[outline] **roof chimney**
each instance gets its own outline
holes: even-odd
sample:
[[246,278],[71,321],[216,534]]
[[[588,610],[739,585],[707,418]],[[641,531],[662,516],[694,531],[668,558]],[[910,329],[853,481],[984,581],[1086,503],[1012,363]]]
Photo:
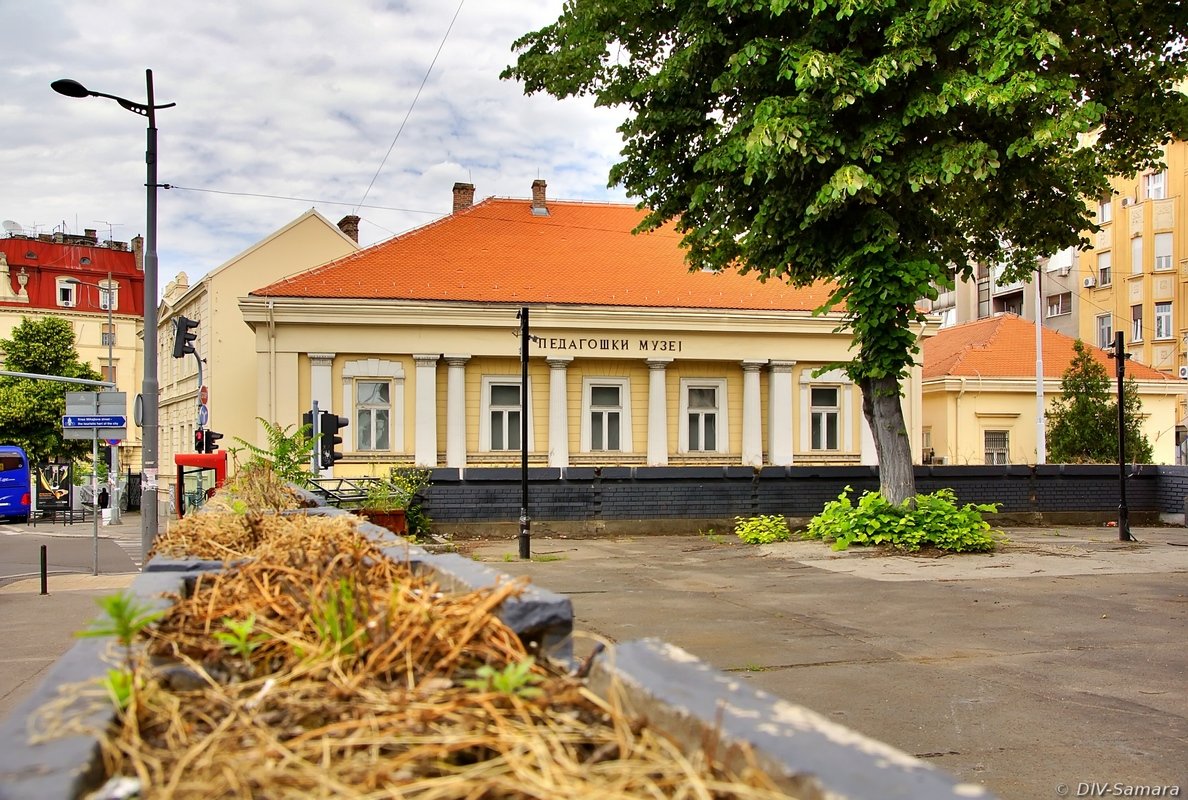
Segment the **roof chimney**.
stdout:
[[456,182],[453,186],[453,202],[452,213],[472,206],[474,201],[475,189],[474,185],[469,183]]
[[338,226],[341,231],[353,241],[357,244],[359,240],[359,229],[360,217],[356,215],[346,215],[338,222]]
[[532,198],[531,213],[536,216],[548,216],[548,211],[546,199],[546,181],[542,179],[535,179],[532,184]]

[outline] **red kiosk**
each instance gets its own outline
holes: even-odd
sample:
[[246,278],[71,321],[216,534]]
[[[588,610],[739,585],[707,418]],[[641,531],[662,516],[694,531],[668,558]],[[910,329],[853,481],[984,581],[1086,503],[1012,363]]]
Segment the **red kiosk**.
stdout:
[[224,450],[211,453],[183,453],[175,455],[174,459],[176,468],[175,505],[178,518],[183,518],[185,514],[201,508],[217,489],[223,486],[226,480],[227,466],[227,454]]

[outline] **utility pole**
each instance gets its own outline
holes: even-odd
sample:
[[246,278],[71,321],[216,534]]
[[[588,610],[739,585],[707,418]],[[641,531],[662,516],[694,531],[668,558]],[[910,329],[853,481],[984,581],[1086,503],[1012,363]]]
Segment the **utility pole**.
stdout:
[[1118,453],[1120,501],[1118,512],[1119,541],[1134,541],[1130,531],[1126,490],[1127,477],[1126,472],[1125,416],[1124,395],[1125,364],[1129,356],[1124,349],[1124,333],[1118,330],[1115,334],[1114,352],[1110,355],[1116,360],[1118,427]]

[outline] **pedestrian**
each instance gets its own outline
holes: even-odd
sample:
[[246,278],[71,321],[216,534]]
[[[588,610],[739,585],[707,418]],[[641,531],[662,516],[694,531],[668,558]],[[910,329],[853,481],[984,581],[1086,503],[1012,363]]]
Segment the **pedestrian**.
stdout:
[[99,491],[98,498],[98,507],[103,510],[107,510],[109,503],[109,496],[108,489],[105,487]]

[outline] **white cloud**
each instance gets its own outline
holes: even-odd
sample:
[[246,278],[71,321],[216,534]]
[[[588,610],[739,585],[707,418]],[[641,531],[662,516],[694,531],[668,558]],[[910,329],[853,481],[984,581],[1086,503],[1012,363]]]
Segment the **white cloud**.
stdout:
[[159,111],[159,182],[183,188],[159,191],[158,246],[162,287],[181,270],[196,279],[312,206],[336,222],[362,200],[360,241],[373,244],[449,212],[453,182],[473,181],[479,198],[491,195],[527,197],[532,179],[546,178],[550,197],[624,201],[622,189],[607,189],[607,174],[621,147],[615,128],[621,116],[586,99],[559,101],[547,96],[525,97],[517,83],[498,80],[514,39],[557,18],[562,0],[466,0],[395,146],[384,161],[458,5],[427,0],[199,0],[112,0],[102,4],[78,0],[25,0],[6,5],[0,44],[3,49],[0,142],[0,216],[42,233],[97,228],[101,237],[127,241],[145,230],[145,123],[107,100],[62,98],[48,87],[56,78],[71,77],[93,90],[144,101],[144,69],[152,68],[157,103],[176,102],[176,107]]

